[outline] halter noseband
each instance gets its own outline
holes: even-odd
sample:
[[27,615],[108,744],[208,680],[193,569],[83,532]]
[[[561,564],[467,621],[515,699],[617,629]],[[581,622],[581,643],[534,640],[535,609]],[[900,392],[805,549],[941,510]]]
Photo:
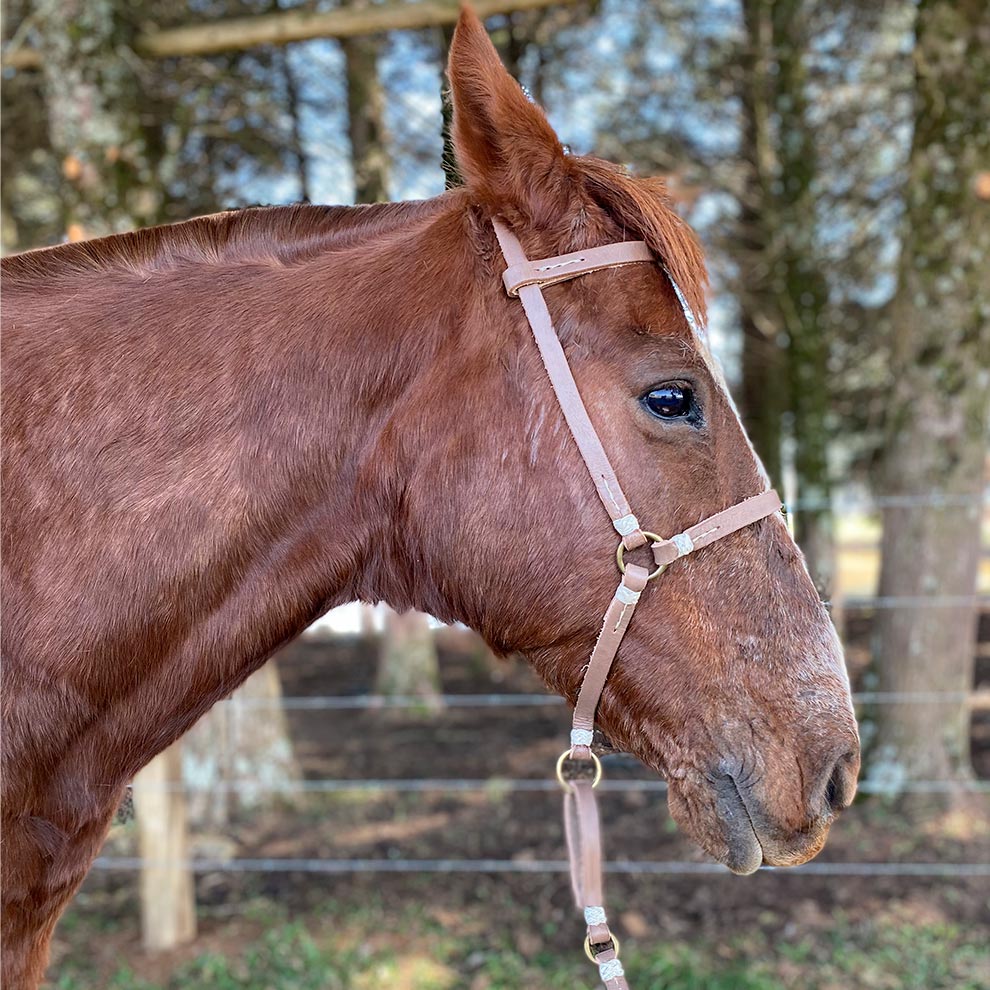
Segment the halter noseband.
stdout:
[[[503,279],[508,294],[521,300],[544,364],[564,416],[619,538],[616,560],[622,578],[604,616],[603,625],[586,670],[573,715],[570,746],[557,761],[557,776],[565,791],[564,817],[573,892],[587,924],[586,954],[599,968],[599,975],[607,990],[629,990],[618,955],[618,941],[609,929],[604,908],[600,824],[594,790],[602,775],[601,763],[592,748],[595,713],[612,663],[647,582],[659,576],[672,562],[778,511],[783,506],[775,491],[769,490],[736,504],[667,539],[643,529],[628,504],[578,390],[540,288],[602,269],[643,262],[656,262],[645,241],[621,242],[537,261],[528,260],[516,236],[499,220],[492,221],[507,266]],[[653,571],[624,561],[624,552],[650,543],[656,566]],[[584,769],[569,770],[567,764],[584,763]]]

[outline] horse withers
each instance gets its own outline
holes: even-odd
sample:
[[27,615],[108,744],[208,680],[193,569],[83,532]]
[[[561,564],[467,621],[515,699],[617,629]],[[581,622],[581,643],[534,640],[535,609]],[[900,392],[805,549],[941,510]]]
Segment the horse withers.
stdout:
[[[598,159],[567,155],[545,117],[505,71],[476,17],[464,13],[449,56],[455,147],[465,186],[428,201],[354,208],[303,206],[247,210],[14,256],[3,260],[3,741],[3,985],[27,989],[40,983],[53,926],[99,849],[127,783],[139,769],[321,613],[340,602],[381,600],[470,625],[499,653],[521,652],[550,687],[574,703],[615,582],[615,534],[559,408],[518,301],[505,293],[493,220],[511,228],[529,258],[546,258],[633,238],[644,241],[658,262],[594,271],[542,290],[583,402],[644,529],[669,536],[765,490],[767,482],[701,335],[706,277],[699,246],[654,179],[637,179]],[[668,778],[672,816],[712,856],[736,872],[803,862],[820,851],[833,817],[853,796],[858,765],[857,732],[840,645],[782,517],[774,513],[670,565],[645,594],[604,685],[596,720],[611,740]]]

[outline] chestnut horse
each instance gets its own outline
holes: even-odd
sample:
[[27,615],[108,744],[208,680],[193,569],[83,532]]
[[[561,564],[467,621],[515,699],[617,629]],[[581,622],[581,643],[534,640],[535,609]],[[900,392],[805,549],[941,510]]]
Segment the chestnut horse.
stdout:
[[[637,237],[663,262],[602,271],[546,289],[546,298],[583,398],[629,498],[651,530],[670,534],[764,489],[767,483],[716,367],[678,300],[672,277],[695,318],[703,318],[705,275],[698,243],[671,208],[659,181],[635,179],[601,160],[567,155],[543,114],[506,73],[477,18],[464,13],[450,55],[455,147],[465,186],[430,201],[354,208],[303,206],[248,210],[11,257],[3,262],[3,975],[10,990],[38,985],[56,920],[100,847],[126,784],[140,768],[329,607],[356,600],[417,609],[473,627],[498,653],[521,652],[550,687],[573,702],[614,581],[614,535],[555,401],[519,303],[506,296],[492,218],[508,223],[533,259]],[[736,872],[805,861],[819,851],[835,813],[853,798],[859,743],[840,644],[780,514],[741,530],[668,569],[639,609],[601,698],[598,723],[611,739],[668,778],[671,815],[713,856]]]

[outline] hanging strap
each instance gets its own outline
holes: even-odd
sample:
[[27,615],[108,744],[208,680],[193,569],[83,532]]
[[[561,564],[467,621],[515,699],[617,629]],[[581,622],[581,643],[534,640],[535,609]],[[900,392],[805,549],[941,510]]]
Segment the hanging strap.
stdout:
[[[595,790],[601,774],[601,763],[592,750],[594,718],[599,699],[619,646],[632,618],[636,606],[649,578],[649,571],[637,565],[629,564],[605,614],[601,630],[583,679],[572,722],[571,747],[558,762],[558,778],[564,790],[564,821],[572,888],[576,904],[583,912],[587,929],[585,948],[587,955],[599,968],[599,976],[607,990],[628,990],[622,965],[618,958],[618,940],[610,931],[605,913],[603,882],[603,858],[600,823]],[[565,769],[567,761],[591,762],[594,777],[574,777]]]

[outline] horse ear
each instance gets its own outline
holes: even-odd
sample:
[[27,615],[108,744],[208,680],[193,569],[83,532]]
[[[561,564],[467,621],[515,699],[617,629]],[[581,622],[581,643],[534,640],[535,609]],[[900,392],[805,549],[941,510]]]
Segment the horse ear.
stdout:
[[539,222],[545,213],[549,217],[560,210],[560,198],[565,195],[567,169],[563,147],[542,110],[531,101],[504,67],[481,21],[470,7],[463,6],[451,45],[447,72],[450,83],[453,112],[453,143],[459,169],[468,187],[495,206],[509,202]]

